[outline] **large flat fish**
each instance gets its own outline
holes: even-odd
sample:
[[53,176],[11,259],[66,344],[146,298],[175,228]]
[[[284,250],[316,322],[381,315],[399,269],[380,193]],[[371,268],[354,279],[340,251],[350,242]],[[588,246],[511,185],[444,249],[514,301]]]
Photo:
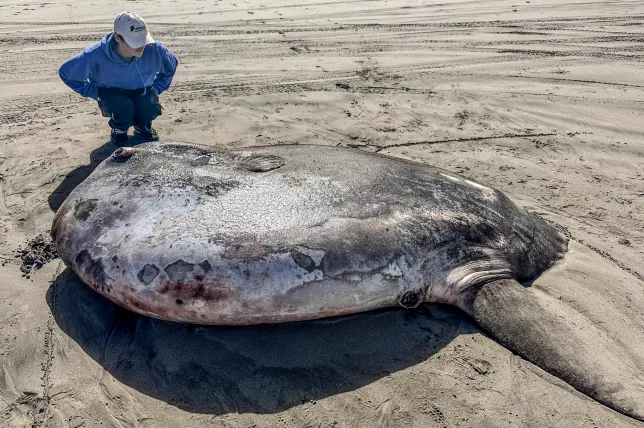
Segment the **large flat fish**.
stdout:
[[[551,225],[513,203],[504,193],[447,171],[416,162],[352,149],[307,145],[253,147],[241,150],[225,150],[182,142],[154,142],[131,148],[119,148],[70,194],[55,216],[51,232],[61,258],[86,284],[115,303],[142,314],[167,320],[203,324],[244,325],[315,319],[396,306],[412,309],[424,302],[438,302],[458,306],[501,343],[590,396],[620,412],[644,420],[644,391],[641,361],[633,362],[594,325],[580,326],[559,315],[571,310],[559,302],[536,294],[519,283],[533,279],[565,256],[568,241]],[[608,360],[591,351],[600,345],[615,357]]]

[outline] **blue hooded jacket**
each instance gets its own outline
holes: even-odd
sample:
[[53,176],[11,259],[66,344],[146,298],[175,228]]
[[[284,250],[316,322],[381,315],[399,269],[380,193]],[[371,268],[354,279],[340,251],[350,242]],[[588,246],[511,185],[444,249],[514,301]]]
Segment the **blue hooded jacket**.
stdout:
[[170,50],[158,41],[146,46],[140,58],[135,58],[130,61],[123,60],[116,52],[116,42],[113,33],[109,33],[100,41],[87,48],[82,52],[63,63],[59,69],[59,75],[63,82],[73,90],[83,96],[98,99],[98,87],[105,87],[127,89],[138,89],[151,86],[159,94],[169,88],[178,64],[178,60]]

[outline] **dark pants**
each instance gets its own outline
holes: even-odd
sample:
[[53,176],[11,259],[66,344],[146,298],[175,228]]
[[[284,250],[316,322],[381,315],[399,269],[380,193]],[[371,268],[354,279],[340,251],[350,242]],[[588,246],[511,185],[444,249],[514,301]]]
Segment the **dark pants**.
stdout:
[[149,86],[145,92],[145,96],[143,88],[134,90],[130,90],[114,88],[99,88],[98,96],[98,105],[104,117],[111,117],[108,123],[111,128],[126,131],[133,125],[141,129],[145,130],[149,129],[153,120],[162,114],[162,108],[159,103],[158,94]]

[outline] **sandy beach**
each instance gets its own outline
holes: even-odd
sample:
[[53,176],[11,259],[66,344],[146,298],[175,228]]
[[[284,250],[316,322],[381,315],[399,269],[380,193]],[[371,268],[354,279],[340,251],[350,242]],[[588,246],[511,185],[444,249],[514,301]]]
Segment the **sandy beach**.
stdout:
[[[199,0],[37,2],[0,0],[0,295],[0,427],[339,427],[636,427],[644,424],[603,406],[498,344],[464,314],[448,305],[428,304],[412,311],[392,309],[318,321],[239,328],[209,327],[166,322],[130,313],[93,292],[34,239],[48,235],[55,212],[70,192],[117,148],[109,141],[109,129],[94,100],[83,98],[64,85],[56,73],[61,63],[110,32],[115,14],[130,9],[144,17],[153,36],[164,43],[180,60],[171,89],[160,96],[164,113],[153,123],[162,139],[193,142],[226,149],[275,144],[313,144],[348,147],[424,162],[497,188],[529,210],[558,225],[571,241],[566,259],[538,279],[532,286],[576,309],[644,367],[644,42],[644,3],[640,1],[464,0],[427,1]],[[41,249],[44,266],[25,266],[25,253]]]

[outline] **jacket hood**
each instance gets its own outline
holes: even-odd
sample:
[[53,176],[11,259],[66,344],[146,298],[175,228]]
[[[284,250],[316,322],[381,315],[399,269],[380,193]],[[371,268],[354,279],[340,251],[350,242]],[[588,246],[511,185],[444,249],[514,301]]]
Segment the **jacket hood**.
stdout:
[[114,37],[113,32],[110,32],[101,39],[101,47],[106,56],[112,61],[119,63],[126,64],[124,63],[128,63],[122,59],[116,52],[116,41]]

